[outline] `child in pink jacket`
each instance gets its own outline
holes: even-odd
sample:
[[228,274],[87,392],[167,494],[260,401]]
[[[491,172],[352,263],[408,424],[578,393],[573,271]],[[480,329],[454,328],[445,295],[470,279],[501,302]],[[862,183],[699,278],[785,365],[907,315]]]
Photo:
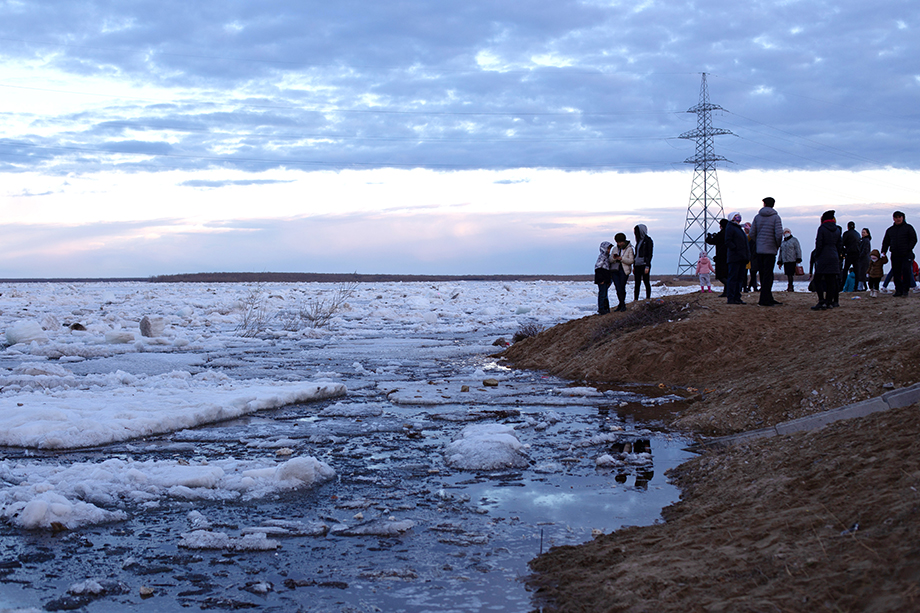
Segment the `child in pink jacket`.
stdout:
[[715,272],[714,268],[711,261],[708,257],[706,251],[701,251],[696,270],[699,277],[701,288],[701,292],[712,292],[711,287],[711,274]]

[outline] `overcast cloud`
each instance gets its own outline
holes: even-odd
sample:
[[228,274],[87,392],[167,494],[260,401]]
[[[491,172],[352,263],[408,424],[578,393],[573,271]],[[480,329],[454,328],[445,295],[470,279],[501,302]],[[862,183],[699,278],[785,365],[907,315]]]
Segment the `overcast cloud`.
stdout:
[[[0,2],[0,128],[0,160],[8,209],[67,193],[77,202],[73,182],[87,176],[104,184],[104,177],[143,177],[149,194],[152,174],[169,190],[273,190],[308,180],[319,171],[423,168],[443,174],[464,171],[533,171],[492,179],[496,189],[525,188],[539,169],[625,174],[678,171],[687,173],[686,186],[666,207],[685,205],[692,168],[682,162],[693,154],[693,142],[676,137],[696,127],[696,115],[685,112],[698,102],[701,73],[707,73],[711,100],[726,110],[714,113],[714,125],[734,132],[717,138],[717,152],[732,161],[719,171],[857,171],[891,168],[920,171],[920,4],[903,1],[670,2],[619,2],[440,0],[436,2],[166,0],[121,2],[45,0],[41,2]],[[300,202],[302,221],[338,205],[306,194]],[[317,261],[287,256],[266,261],[267,268],[319,269]],[[83,224],[111,222],[110,210],[82,204]],[[33,230],[56,221],[50,212],[28,221]],[[211,265],[210,260],[199,268],[242,269],[241,262]],[[920,202],[916,191],[899,201],[909,207]],[[139,269],[134,275],[176,272]],[[20,269],[0,268],[0,274],[15,276]],[[288,223],[291,215],[264,217]],[[200,214],[191,198],[188,213]],[[408,255],[398,265],[412,267]],[[330,269],[350,269],[351,261]]]

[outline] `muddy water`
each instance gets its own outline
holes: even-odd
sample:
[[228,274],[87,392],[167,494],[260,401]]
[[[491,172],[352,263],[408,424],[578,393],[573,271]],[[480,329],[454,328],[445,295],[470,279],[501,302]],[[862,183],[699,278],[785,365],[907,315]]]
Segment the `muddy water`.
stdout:
[[[298,455],[313,455],[336,469],[337,478],[313,489],[249,503],[170,500],[154,509],[128,506],[129,521],[55,534],[0,528],[0,607],[96,611],[152,610],[161,611],[262,609],[268,611],[530,611],[535,605],[521,580],[527,573],[527,560],[554,545],[579,543],[592,538],[592,532],[657,522],[662,507],[678,499],[679,492],[667,483],[663,472],[687,458],[686,441],[617,414],[614,409],[643,403],[640,394],[608,391],[602,395],[567,396],[559,392],[567,383],[532,373],[507,371],[469,338],[422,339],[250,350],[242,356],[230,350],[209,355],[207,362],[240,379],[256,376],[287,380],[317,372],[338,373],[350,388],[347,399],[290,407],[165,437],[68,454],[30,455],[30,461],[63,462],[111,458],[188,459],[265,457],[258,441],[293,440]],[[529,467],[514,470],[462,471],[446,465],[443,450],[470,423],[511,424],[527,449]],[[271,551],[198,550],[182,547],[182,535],[192,530],[192,517],[204,517],[212,529],[235,537],[261,529],[280,545]],[[358,417],[320,416],[323,409],[338,402],[353,406],[380,402],[386,410]],[[476,384],[483,373],[500,378],[495,391]],[[74,593],[74,583],[95,580],[91,593]],[[475,388],[464,395],[456,392],[465,380]],[[599,468],[596,460],[605,454],[615,462]],[[27,454],[9,449],[6,456]]]

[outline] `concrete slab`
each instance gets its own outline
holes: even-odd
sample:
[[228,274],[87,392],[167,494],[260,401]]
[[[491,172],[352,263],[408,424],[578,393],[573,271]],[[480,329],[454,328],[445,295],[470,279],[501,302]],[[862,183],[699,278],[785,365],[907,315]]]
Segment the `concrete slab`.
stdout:
[[804,431],[816,430],[836,421],[864,416],[891,408],[898,408],[920,402],[920,383],[887,393],[882,396],[778,424],[774,427],[760,429],[714,439],[689,447],[690,451],[699,452],[707,448],[723,447],[749,442],[758,439]]
[[888,404],[890,408],[899,408],[913,404],[920,401],[920,385],[916,385],[886,393],[881,398]]

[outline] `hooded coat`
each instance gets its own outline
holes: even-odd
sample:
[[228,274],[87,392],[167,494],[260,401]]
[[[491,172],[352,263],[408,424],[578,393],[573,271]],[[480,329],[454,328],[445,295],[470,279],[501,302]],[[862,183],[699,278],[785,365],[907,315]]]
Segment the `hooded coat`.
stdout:
[[609,266],[608,251],[614,246],[608,241],[602,241],[599,247],[600,253],[596,261],[595,268],[595,275],[594,284],[599,285],[609,285],[611,281]]
[[711,274],[715,272],[714,268],[711,261],[705,253],[706,252],[702,252],[699,259],[697,264],[696,271],[698,275],[703,274]]
[[[870,255],[870,263],[868,268],[867,275],[869,278],[880,279],[884,277],[884,266],[888,261],[887,256],[881,255],[877,249],[872,249]],[[871,257],[876,257],[876,261],[871,261]]]
[[636,237],[635,254],[634,266],[643,266],[650,267],[653,255],[653,240],[648,235],[647,230],[647,226],[643,224],[637,224],[634,229],[634,233]]

